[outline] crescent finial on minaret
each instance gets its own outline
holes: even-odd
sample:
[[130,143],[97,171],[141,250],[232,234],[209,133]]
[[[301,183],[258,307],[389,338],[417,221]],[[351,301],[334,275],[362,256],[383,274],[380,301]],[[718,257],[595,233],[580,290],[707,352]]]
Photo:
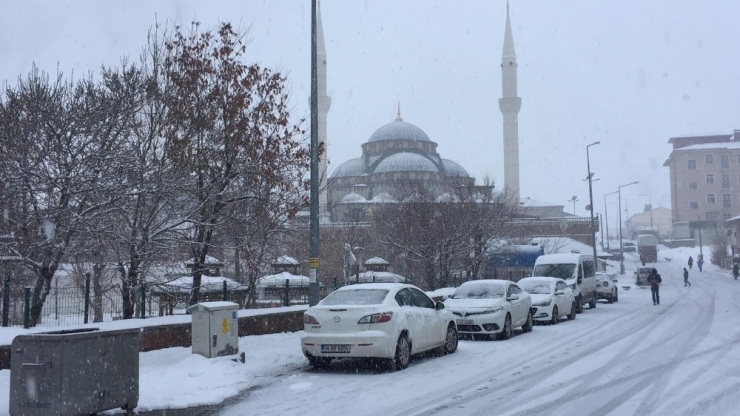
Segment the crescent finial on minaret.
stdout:
[[397,116],[395,120],[397,122],[402,122],[403,120],[401,116],[400,105],[400,100],[398,103],[397,112]]

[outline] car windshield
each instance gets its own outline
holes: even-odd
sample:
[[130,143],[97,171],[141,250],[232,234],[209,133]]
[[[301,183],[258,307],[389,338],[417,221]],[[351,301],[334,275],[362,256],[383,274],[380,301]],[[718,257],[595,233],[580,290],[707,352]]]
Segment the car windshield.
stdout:
[[574,273],[576,266],[575,264],[541,264],[536,266],[535,267],[533,275],[534,277],[541,276],[554,277],[564,279],[569,279],[573,278]]
[[323,305],[374,305],[381,304],[389,293],[389,290],[383,289],[352,289],[350,290],[344,290],[336,291],[327,296],[321,303]]
[[451,299],[489,299],[502,298],[505,292],[505,288],[504,284],[495,284],[487,283],[481,284],[466,284],[458,287]]
[[652,270],[652,268],[640,268],[639,271],[639,273],[644,274],[649,274]]
[[526,292],[532,294],[552,294],[552,286],[549,282],[535,281],[528,281],[522,280],[517,283],[520,288]]

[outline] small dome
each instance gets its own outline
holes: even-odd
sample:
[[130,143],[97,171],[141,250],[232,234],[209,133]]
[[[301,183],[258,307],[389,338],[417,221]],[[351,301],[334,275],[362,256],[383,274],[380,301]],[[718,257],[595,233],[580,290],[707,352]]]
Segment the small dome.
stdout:
[[343,203],[366,203],[367,201],[364,197],[358,194],[354,193],[351,193],[346,195],[341,199],[342,204]]
[[393,203],[398,201],[389,194],[384,192],[380,193],[371,199],[371,202],[376,203]]
[[465,169],[462,166],[455,162],[447,159],[442,159],[442,163],[445,170],[445,176],[452,177],[469,177],[469,175]]
[[437,203],[442,203],[459,202],[459,198],[448,193],[444,193],[440,195],[435,199],[436,204]]
[[361,176],[366,174],[364,159],[360,158],[355,158],[347,161],[338,166],[332,173],[331,177],[335,178],[342,177],[346,177]]
[[375,169],[374,173],[399,172],[439,172],[437,166],[429,159],[419,154],[406,152],[401,152],[392,155],[382,160]]
[[379,128],[372,134],[368,142],[392,140],[409,140],[430,141],[430,140],[426,133],[416,126],[412,124],[401,121],[395,121]]

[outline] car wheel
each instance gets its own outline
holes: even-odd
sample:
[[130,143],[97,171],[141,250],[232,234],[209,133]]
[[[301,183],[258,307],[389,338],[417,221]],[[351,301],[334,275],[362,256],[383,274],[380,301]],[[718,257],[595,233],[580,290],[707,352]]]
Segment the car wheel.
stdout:
[[618,289],[615,288],[615,291],[614,302],[618,302]]
[[445,341],[444,348],[444,354],[451,354],[457,351],[458,343],[458,336],[456,328],[451,322],[447,328]]
[[580,297],[576,298],[576,313],[582,313],[583,311],[583,306],[581,297],[579,296]]
[[571,307],[571,311],[569,315],[567,316],[568,318],[568,320],[574,320],[576,317],[576,304],[574,301]]
[[616,297],[614,289],[611,294],[609,296],[608,300],[607,300],[610,304],[615,302],[615,297]]
[[505,318],[504,326],[501,333],[499,335],[498,339],[501,340],[506,340],[510,338],[512,334],[511,321],[511,317],[508,313]]
[[589,308],[591,309],[595,309],[596,305],[596,302],[595,295],[589,303]]
[[522,327],[523,332],[527,333],[532,331],[534,323],[532,314],[531,310],[529,311],[528,312],[527,320],[525,323]]
[[551,325],[555,325],[558,323],[559,319],[557,306],[554,306],[553,309],[551,321]]
[[323,357],[309,357],[309,362],[314,368],[319,369],[327,368],[331,362],[333,358]]
[[397,342],[396,351],[394,357],[390,361],[390,371],[399,371],[407,368],[410,362],[411,356],[411,345],[406,334],[402,333],[399,337]]

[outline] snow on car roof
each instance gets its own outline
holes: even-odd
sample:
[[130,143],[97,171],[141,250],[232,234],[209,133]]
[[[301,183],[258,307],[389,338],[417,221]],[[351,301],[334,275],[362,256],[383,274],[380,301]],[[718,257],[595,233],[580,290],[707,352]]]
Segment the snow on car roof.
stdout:
[[523,282],[521,281],[530,282],[543,282],[554,283],[558,281],[563,281],[563,279],[554,277],[539,276],[537,277],[526,277],[519,280],[518,282]]
[[482,284],[501,285],[511,281],[500,279],[482,279],[480,280],[470,280],[461,284],[460,286],[470,285],[475,284]]
[[557,253],[553,254],[549,254],[538,257],[536,263],[539,264],[568,263],[575,263],[583,253]]
[[377,289],[381,289],[392,290],[401,288],[406,287],[416,287],[410,284],[400,283],[362,283],[360,284],[356,284],[344,286],[336,290],[358,290]]

